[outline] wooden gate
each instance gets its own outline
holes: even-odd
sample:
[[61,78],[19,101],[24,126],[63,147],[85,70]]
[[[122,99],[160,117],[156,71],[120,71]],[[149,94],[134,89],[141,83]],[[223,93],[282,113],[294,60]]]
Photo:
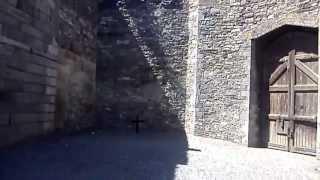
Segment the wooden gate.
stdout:
[[270,102],[268,119],[269,121],[269,139],[268,144],[269,148],[274,148],[287,151],[312,155],[316,154],[317,119],[318,99],[318,56],[315,54],[297,53],[293,49],[289,54],[289,55],[280,59],[279,65],[271,75],[269,81],[269,98]]

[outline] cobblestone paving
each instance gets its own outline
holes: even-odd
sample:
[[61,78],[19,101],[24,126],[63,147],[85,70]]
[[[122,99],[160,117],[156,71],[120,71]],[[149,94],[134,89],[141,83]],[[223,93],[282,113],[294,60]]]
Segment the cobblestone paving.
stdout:
[[60,138],[56,138],[36,143],[20,146],[14,149],[0,151],[0,180],[37,180],[55,180],[59,179],[64,180],[182,180],[266,180],[319,180],[320,176],[315,170],[320,164],[314,157],[307,156],[266,149],[253,149],[222,141],[190,136],[173,134],[143,133],[139,135],[128,133],[117,134],[113,133],[96,133]]

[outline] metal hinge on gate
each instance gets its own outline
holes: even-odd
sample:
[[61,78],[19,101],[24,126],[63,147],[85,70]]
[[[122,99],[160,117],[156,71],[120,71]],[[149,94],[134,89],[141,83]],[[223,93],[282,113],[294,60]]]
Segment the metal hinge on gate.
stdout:
[[285,122],[285,117],[282,115],[280,115],[277,120],[277,134],[282,135],[287,135],[288,133],[289,132]]
[[294,136],[293,137],[294,133],[293,128],[288,128],[288,136],[287,134],[288,138],[293,138]]

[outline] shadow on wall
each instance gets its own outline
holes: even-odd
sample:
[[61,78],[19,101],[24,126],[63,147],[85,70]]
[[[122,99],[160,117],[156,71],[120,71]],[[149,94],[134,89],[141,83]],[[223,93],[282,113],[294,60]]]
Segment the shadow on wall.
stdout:
[[[98,33],[99,39],[99,50],[97,66],[97,91],[98,117],[99,127],[116,128],[125,129],[132,126],[131,121],[135,119],[138,115],[140,119],[145,120],[144,127],[148,128],[165,130],[169,128],[173,128],[183,130],[184,123],[185,97],[186,92],[185,85],[186,64],[183,59],[186,55],[187,51],[184,47],[187,42],[187,32],[178,32],[182,34],[176,34],[175,28],[182,28],[186,26],[186,21],[177,21],[177,25],[171,22],[170,15],[176,15],[178,11],[182,11],[182,1],[173,1],[173,5],[164,1],[151,2],[135,1],[123,1],[106,1],[100,4],[100,25]],[[169,9],[175,5],[177,9]]]
[[56,12],[56,21],[57,31],[53,40],[53,44],[57,44],[58,48],[56,51],[59,60],[59,64],[57,67],[57,85],[55,121],[56,129],[60,131],[72,132],[94,127],[96,120],[95,116],[96,96],[96,33],[97,3],[89,1],[59,0],[57,6],[60,7]]
[[186,94],[185,86],[186,64],[187,44],[188,40],[187,23],[187,13],[182,13],[184,9],[182,0],[174,1],[144,1],[123,0],[119,1],[105,1],[100,4],[100,15],[98,37],[97,84],[97,110],[98,126],[112,132],[114,130],[119,131],[134,132],[132,121],[138,117],[145,122],[141,125],[143,134],[149,131],[166,131],[163,136],[171,134],[167,131],[174,131],[179,132],[179,139],[172,138],[169,143],[156,144],[162,139],[161,135],[153,139],[144,139],[144,135],[131,137],[139,139],[137,144],[128,147],[125,154],[136,160],[126,165],[120,162],[119,168],[128,168],[120,173],[113,173],[112,179],[121,179],[123,173],[129,179],[142,180],[146,179],[173,180],[177,164],[187,164],[186,155],[188,144],[184,129],[184,117]]
[[[169,127],[180,129],[182,133],[150,133],[144,130],[138,136],[131,130],[125,133],[109,131],[100,133],[54,139],[48,140],[31,145],[20,146],[19,149],[0,150],[0,180],[33,179],[74,179],[81,180],[96,179],[119,180],[173,180],[177,164],[187,164],[186,154],[188,146],[187,139],[183,129],[183,121],[185,102],[184,76],[185,70],[183,59],[185,51],[181,45],[188,39],[169,41],[172,37],[171,32],[167,32],[165,39],[161,37],[160,28],[154,22],[155,18],[154,13],[164,11],[166,17],[170,18],[170,10],[174,13],[175,9],[165,10],[180,1],[165,1],[156,3],[128,1],[128,5],[120,4],[122,8],[129,5],[129,12],[119,8],[111,8],[106,10],[107,16],[105,22],[110,24],[102,27],[107,29],[100,34],[101,44],[100,56],[97,63],[97,94],[100,126],[109,127],[114,126],[120,129],[127,129],[133,119],[138,115],[145,121],[144,128],[157,129],[165,129]],[[82,68],[80,63],[79,66],[66,61],[61,71],[66,75],[70,74],[73,78],[60,81],[72,89],[63,95],[79,95],[86,99],[92,93],[83,93],[90,81],[83,73],[71,73],[78,70],[68,69],[69,67]],[[176,24],[177,28],[185,29],[184,25]],[[161,24],[171,28],[172,24]],[[80,104],[75,100],[69,105],[73,107],[73,102]],[[73,112],[65,114],[71,116]],[[127,18],[128,13],[133,15]],[[116,2],[105,0],[109,3]],[[172,16],[170,20],[176,20]],[[74,119],[80,118],[76,115]]]
[[60,53],[61,60],[60,64],[58,68],[57,86],[56,115],[56,126],[57,130],[61,130],[69,132],[76,131],[83,129],[89,128],[94,126],[95,122],[95,103],[96,99],[95,94],[96,90],[95,77],[95,64],[86,59],[82,58],[79,56],[75,56],[72,52],[64,50],[60,50],[61,54]]

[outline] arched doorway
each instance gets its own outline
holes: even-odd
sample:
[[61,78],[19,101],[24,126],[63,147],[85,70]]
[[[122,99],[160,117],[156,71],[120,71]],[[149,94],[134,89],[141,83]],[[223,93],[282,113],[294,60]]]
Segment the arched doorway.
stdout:
[[257,39],[253,40],[251,76],[250,105],[250,125],[249,135],[255,138],[249,138],[249,145],[257,147],[266,147],[312,155],[316,155],[317,129],[318,97],[318,30],[315,28],[310,28],[286,25],[267,34]]

